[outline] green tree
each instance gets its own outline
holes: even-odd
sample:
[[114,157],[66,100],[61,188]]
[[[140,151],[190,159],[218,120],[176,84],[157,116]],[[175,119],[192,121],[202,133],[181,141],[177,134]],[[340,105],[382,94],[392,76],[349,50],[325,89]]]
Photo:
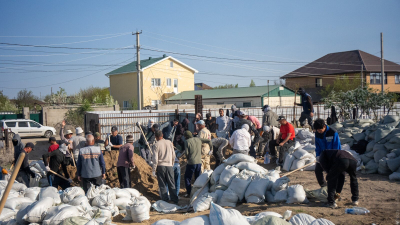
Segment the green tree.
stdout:
[[8,97],[3,94],[3,91],[0,91],[0,111],[13,112],[17,112],[18,109],[17,108],[8,98]]
[[250,83],[249,87],[255,87],[256,85],[254,81],[253,82],[253,78]]
[[70,109],[66,114],[66,116],[65,121],[68,123],[66,124],[71,124],[71,125],[84,127],[84,117],[86,112],[91,111],[93,110],[89,101],[85,100],[83,104],[79,107],[75,109]]
[[345,75],[338,75],[334,81],[334,83],[325,85],[323,89],[319,92],[322,98],[329,96],[329,95],[332,91],[339,92],[345,92],[356,89],[357,88],[361,85],[361,79],[357,76],[353,77],[349,77]]
[[26,107],[33,108],[35,104],[35,103],[38,99],[39,98],[35,96],[32,91],[29,91],[25,89],[24,90],[20,90],[17,95],[16,101],[16,105],[20,108]]
[[220,85],[213,88],[216,89],[223,89],[234,88],[238,88],[238,84],[234,85],[236,84],[227,84],[223,85]]

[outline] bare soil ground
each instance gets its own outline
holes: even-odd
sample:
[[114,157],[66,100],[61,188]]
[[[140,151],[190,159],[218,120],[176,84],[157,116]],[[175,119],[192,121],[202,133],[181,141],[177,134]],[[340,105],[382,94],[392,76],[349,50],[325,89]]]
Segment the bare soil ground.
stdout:
[[[236,209],[240,211],[243,215],[251,216],[263,211],[273,211],[282,214],[287,210],[291,210],[293,214],[304,213],[309,214],[317,218],[324,218],[333,222],[338,225],[359,225],[374,224],[381,225],[398,224],[400,220],[400,182],[389,181],[388,176],[373,174],[365,174],[357,173],[358,177],[360,196],[360,206],[369,209],[372,213],[365,215],[355,215],[345,214],[345,208],[351,208],[351,197],[349,181],[349,177],[346,175],[346,180],[342,195],[342,201],[338,202],[339,209],[332,209],[323,207],[324,203],[314,202],[307,204],[265,203],[254,204],[250,203],[242,203],[237,205]],[[151,168],[139,157],[134,157],[137,162],[137,167],[131,177],[134,182],[136,188],[153,203],[159,199],[157,193],[157,180],[151,177]],[[319,188],[313,171],[299,171],[288,176],[291,180],[290,185],[301,184],[304,188],[312,190]],[[151,219],[140,224],[151,224],[162,219],[168,219],[180,221],[197,216],[209,214],[209,210],[198,213],[178,213],[162,214],[155,211],[151,211],[150,215]],[[105,153],[107,172],[107,183],[112,186],[118,186],[116,170],[117,155],[115,151],[114,153]],[[25,143],[31,141],[36,145],[35,153],[30,155],[30,160],[36,160],[41,159],[41,155],[47,151],[48,146],[46,138],[38,139],[21,139]],[[183,178],[185,168],[182,168],[181,177],[180,205],[188,205],[190,199],[183,197],[185,190]],[[113,222],[117,224],[127,224],[121,220],[124,216],[120,215],[113,218]],[[263,165],[260,159],[259,164],[268,169],[274,169],[276,165]],[[71,174],[73,176],[74,168],[70,168]],[[181,165],[186,164],[182,161]]]

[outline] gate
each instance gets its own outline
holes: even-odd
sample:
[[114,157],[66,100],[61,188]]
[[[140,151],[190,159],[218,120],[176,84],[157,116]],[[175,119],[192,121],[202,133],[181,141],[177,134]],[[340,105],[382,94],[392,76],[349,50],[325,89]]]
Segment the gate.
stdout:
[[30,117],[30,119],[37,122],[41,124],[43,124],[41,113],[36,113],[32,114],[31,112]]

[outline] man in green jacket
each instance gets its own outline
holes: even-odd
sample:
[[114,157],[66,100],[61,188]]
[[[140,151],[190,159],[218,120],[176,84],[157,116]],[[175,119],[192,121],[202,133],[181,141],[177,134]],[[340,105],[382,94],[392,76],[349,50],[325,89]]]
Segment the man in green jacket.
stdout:
[[185,174],[184,176],[187,194],[185,196],[190,196],[191,192],[191,182],[193,174],[194,174],[196,180],[199,176],[201,172],[201,167],[202,163],[201,156],[202,143],[207,144],[211,147],[210,148],[212,154],[213,148],[211,140],[194,137],[190,131],[186,131],[184,134],[185,140],[186,138],[185,144],[185,148],[183,152],[187,157],[187,164]]

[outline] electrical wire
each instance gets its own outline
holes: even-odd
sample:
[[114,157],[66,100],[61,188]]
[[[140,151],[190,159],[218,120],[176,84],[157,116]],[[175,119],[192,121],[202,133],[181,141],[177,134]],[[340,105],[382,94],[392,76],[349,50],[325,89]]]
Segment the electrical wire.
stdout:
[[125,32],[125,33],[107,34],[102,35],[98,35],[80,36],[0,36],[0,38],[74,38],[91,37],[107,36],[122,35],[127,34],[131,34],[131,32]]

